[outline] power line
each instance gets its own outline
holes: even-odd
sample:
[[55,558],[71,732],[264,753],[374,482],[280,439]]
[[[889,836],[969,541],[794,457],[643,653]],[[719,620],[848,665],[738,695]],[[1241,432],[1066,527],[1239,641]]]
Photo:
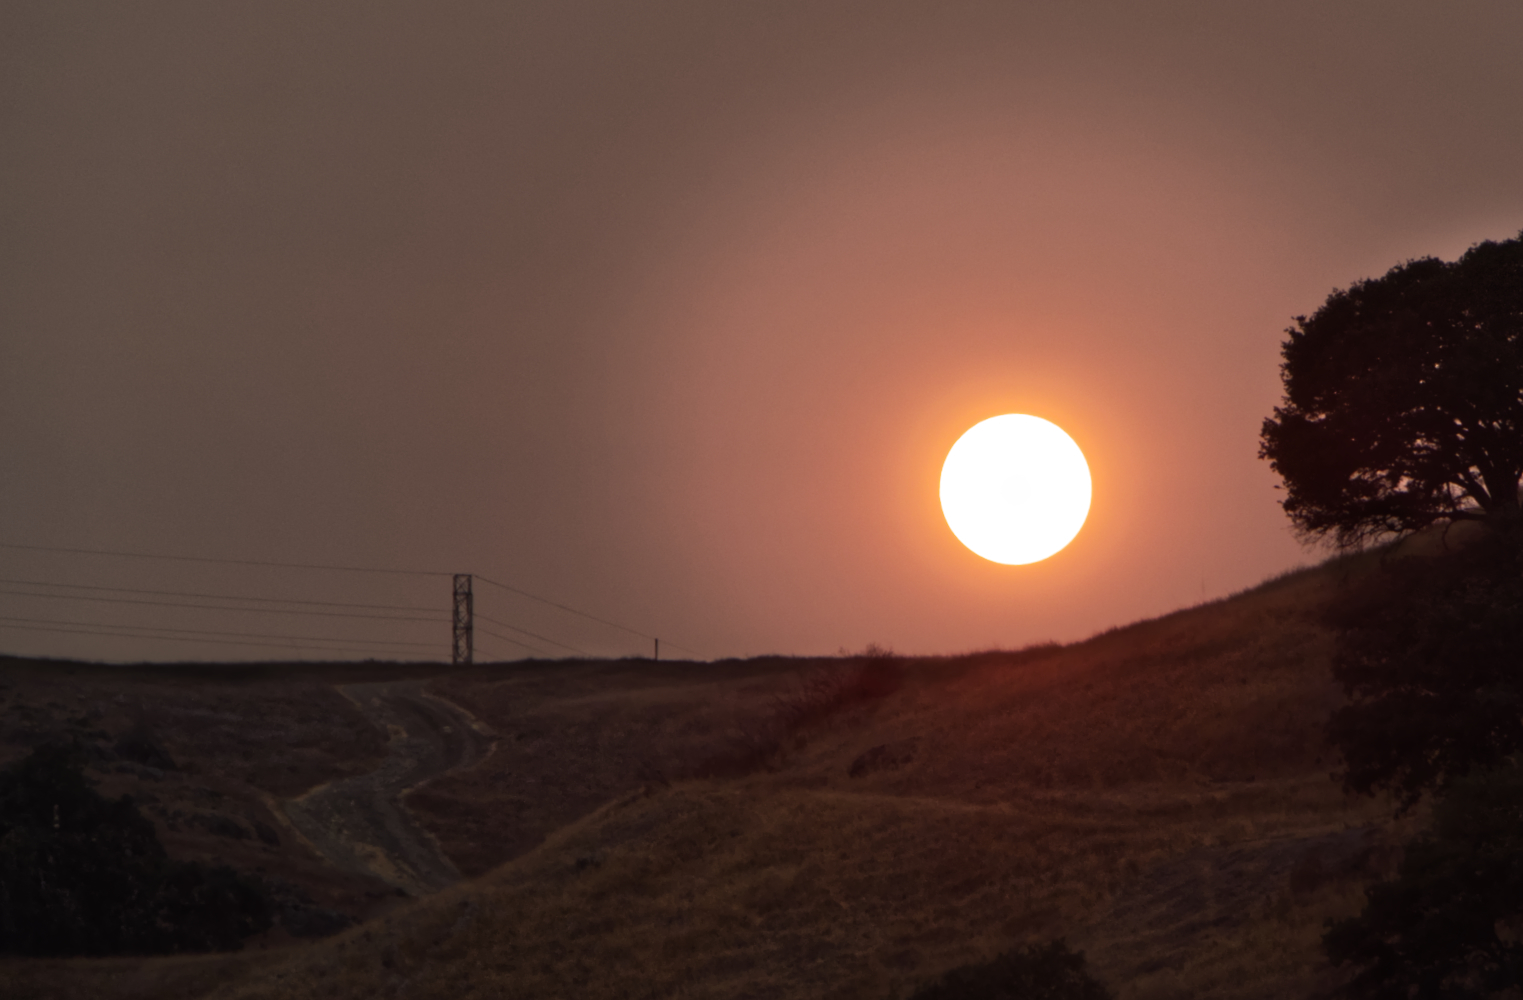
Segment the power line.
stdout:
[[140,594],[266,603],[293,604],[383,610],[437,612],[438,608],[421,606],[381,605],[373,604],[296,599],[257,597],[191,592],[166,591],[137,588],[109,587],[0,578],[0,584],[49,587],[106,592]]
[[699,659],[709,659],[706,655],[671,642],[668,640],[660,640],[663,646],[679,651],[686,652]]
[[31,545],[0,542],[0,548],[86,555],[99,555],[126,558],[282,568],[417,576],[448,577],[453,575],[445,572],[317,564],[306,564],[258,560],[231,559],[193,556],[163,555],[148,553]]
[[351,644],[329,646],[313,645],[302,646],[296,643],[282,643],[165,635],[70,628],[63,628],[0,623],[0,629],[36,631],[55,633],[99,636],[117,638],[130,638],[256,647],[265,647],[285,649],[306,649],[318,652],[351,652],[395,654],[399,651]]
[[501,661],[506,660],[506,657],[501,656],[491,649],[487,648],[478,640],[474,642],[474,650],[478,653],[484,654],[490,660],[496,660]]
[[523,641],[514,639],[510,637],[501,635],[485,628],[477,627],[474,630],[501,640],[524,648],[538,654],[549,656],[548,652]]
[[408,622],[442,623],[450,620],[442,617],[429,618],[319,611],[258,608],[243,608],[219,605],[190,604],[186,603],[77,595],[37,593],[0,588],[0,594],[91,602],[142,605],[194,609],[269,614],[335,617]]
[[475,617],[514,631],[585,656],[591,655],[580,649],[517,627],[476,612]]
[[625,631],[643,638],[654,639],[655,637],[607,620],[592,615],[522,590],[490,579],[476,574],[475,579],[507,591],[605,625]]
[[296,642],[331,643],[361,643],[366,645],[383,646],[436,648],[437,644],[411,641],[364,639],[280,635],[267,633],[250,633],[187,629],[155,626],[118,625],[105,623],[0,616],[0,622],[11,622],[41,625],[63,625],[93,628],[104,628],[210,636],[268,639],[278,639]]
[[[590,614],[477,574],[474,578],[490,585],[598,623],[621,630],[640,637],[655,641],[657,637]],[[670,647],[702,658],[702,654],[673,643],[667,643]],[[485,617],[478,614],[477,617]]]
[[[444,572],[325,564],[310,564],[263,560],[232,559],[198,556],[166,555],[129,551],[34,545],[0,542],[0,548],[19,550],[153,560],[325,571],[433,577],[450,577],[454,574]],[[654,641],[657,637],[483,576],[472,575],[486,584],[594,622]],[[579,649],[497,622],[503,626],[584,655],[590,655]],[[99,588],[124,592],[158,593],[162,596],[204,596],[222,599],[216,595],[199,595],[165,592],[135,591],[128,588]],[[699,653],[668,641],[668,647],[702,657]],[[269,601],[274,602],[279,599],[242,598],[226,598],[232,600]],[[40,584],[44,586],[71,587],[76,585]],[[293,600],[285,603],[325,603],[321,602],[298,602]],[[216,608],[213,610],[243,610],[231,608]],[[311,614],[316,612],[289,612]]]

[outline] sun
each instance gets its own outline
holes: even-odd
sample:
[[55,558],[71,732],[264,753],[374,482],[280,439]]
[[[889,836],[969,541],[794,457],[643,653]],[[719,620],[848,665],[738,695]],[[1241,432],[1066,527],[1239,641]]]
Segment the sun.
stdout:
[[951,448],[943,465],[940,483],[941,506],[950,530],[969,549],[985,559],[1010,566],[1042,561],[1066,547],[1083,527],[1091,502],[1092,483],[1088,466],[1080,447],[1061,428],[1042,418],[1024,414],[1006,414],[984,420],[966,431]]

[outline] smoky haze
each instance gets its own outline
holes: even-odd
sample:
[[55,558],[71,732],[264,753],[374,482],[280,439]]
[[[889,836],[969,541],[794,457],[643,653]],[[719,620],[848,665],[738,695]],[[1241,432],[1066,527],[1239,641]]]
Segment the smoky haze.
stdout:
[[[1259,424],[1279,399],[1278,350],[1285,326],[1339,287],[1418,255],[1446,256],[1523,230],[1522,8],[1499,3],[1177,4],[784,3],[4,4],[0,21],[0,543],[480,574],[710,656],[831,652],[872,642],[922,654],[1062,640],[1229,592],[1304,560],[1256,453]],[[1030,412],[1064,426],[1089,456],[1096,498],[1087,525],[1067,551],[1032,567],[996,567],[962,549],[939,516],[940,460],[967,426],[1001,412]],[[0,577],[67,584],[449,608],[449,579],[167,563],[0,548]],[[38,597],[0,594],[0,617],[26,619],[308,635],[320,622]],[[273,656],[267,649],[7,628],[0,650],[118,659]],[[646,653],[648,640],[496,591],[480,610],[589,653]],[[331,633],[447,647],[449,625],[352,620]]]

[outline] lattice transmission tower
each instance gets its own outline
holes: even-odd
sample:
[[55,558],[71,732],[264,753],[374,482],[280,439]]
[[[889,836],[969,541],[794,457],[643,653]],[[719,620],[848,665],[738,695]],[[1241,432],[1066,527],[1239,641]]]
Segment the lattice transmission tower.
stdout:
[[473,609],[472,576],[468,574],[453,574],[452,650],[452,662],[456,665],[473,663]]

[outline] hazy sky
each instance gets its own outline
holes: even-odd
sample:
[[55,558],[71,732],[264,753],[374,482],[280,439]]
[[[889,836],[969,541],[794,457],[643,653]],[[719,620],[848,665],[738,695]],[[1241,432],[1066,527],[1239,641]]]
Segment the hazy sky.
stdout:
[[[1278,351],[1286,326],[1337,288],[1418,255],[1446,256],[1523,230],[1523,6],[1512,0],[1318,3],[625,2],[0,3],[0,543],[479,573],[711,656],[885,646],[923,654],[1066,640],[1236,590],[1319,554],[1295,543],[1257,448],[1260,423],[1279,400]],[[943,455],[967,426],[1001,412],[1035,413],[1064,426],[1089,456],[1095,488],[1091,518],[1071,547],[1041,565],[998,567],[963,549],[940,518],[936,487]],[[309,573],[0,550],[0,579],[448,608],[448,579]],[[447,655],[447,625],[292,617],[0,594],[0,617],[69,622],[429,641]],[[118,659],[286,655],[269,649],[0,628],[0,651]],[[597,654],[645,651],[645,642],[479,587],[478,611]]]

